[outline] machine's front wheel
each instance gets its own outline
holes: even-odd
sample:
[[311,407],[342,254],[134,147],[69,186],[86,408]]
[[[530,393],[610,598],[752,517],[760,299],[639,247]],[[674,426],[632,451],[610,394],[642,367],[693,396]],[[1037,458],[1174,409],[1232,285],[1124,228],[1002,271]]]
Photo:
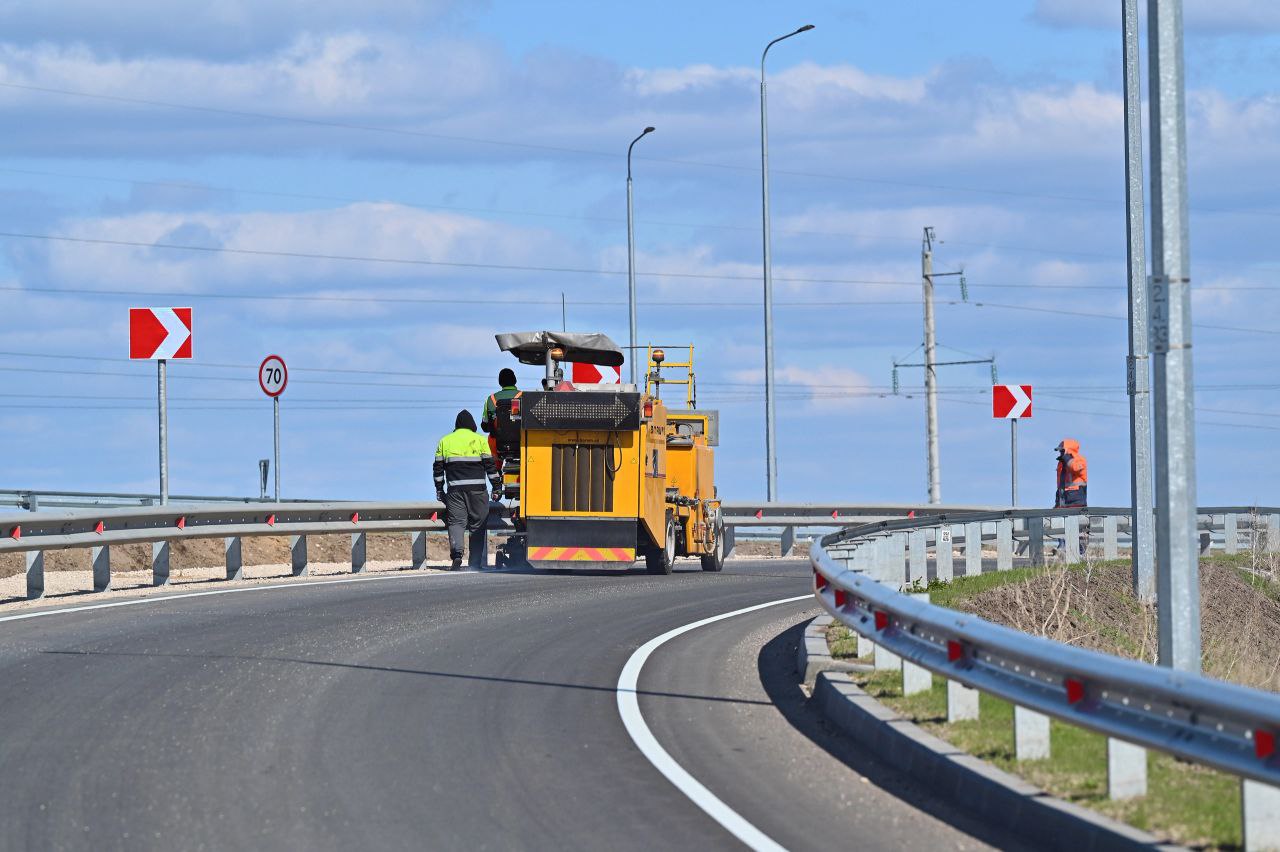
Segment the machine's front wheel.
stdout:
[[712,572],[718,572],[722,570],[724,561],[724,525],[722,517],[717,513],[714,524],[715,543],[711,551],[701,557],[701,566],[703,571]]
[[675,528],[673,516],[669,513],[666,518],[665,535],[665,544],[662,548],[654,547],[647,549],[645,555],[647,571],[651,574],[670,575],[673,570],[675,558]]

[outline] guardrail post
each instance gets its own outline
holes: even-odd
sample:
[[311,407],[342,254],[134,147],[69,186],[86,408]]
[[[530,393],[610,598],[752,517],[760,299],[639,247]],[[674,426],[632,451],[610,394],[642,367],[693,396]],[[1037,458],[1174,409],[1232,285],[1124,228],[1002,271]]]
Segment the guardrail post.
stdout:
[[1235,555],[1238,551],[1238,515],[1234,513],[1227,513],[1224,517],[1224,552],[1229,555]]
[[95,593],[108,590],[111,585],[110,554],[110,547],[105,545],[91,547],[91,560],[93,575],[93,585]]
[[788,557],[794,548],[794,541],[795,531],[793,526],[787,526],[783,528],[780,545],[780,556],[784,558]]
[[886,671],[901,670],[903,662],[901,658],[878,643],[873,643],[873,657],[875,670]]
[[1014,705],[1015,759],[1019,761],[1041,759],[1050,758],[1050,722],[1049,717],[1017,705]]
[[[891,535],[886,544],[889,565],[893,575],[897,577],[900,584],[907,575],[907,556],[908,534],[904,532],[896,532]],[[907,578],[908,584],[911,579]]]
[[1250,780],[1242,780],[1241,800],[1242,814],[1243,847],[1246,852],[1280,848],[1280,789],[1275,787]]
[[728,559],[734,550],[735,544],[735,526],[731,524],[726,524],[724,531],[724,553],[723,558]]
[[308,574],[308,560],[307,539],[306,535],[292,535],[290,539],[291,561],[292,576],[304,576]]
[[982,530],[983,526],[981,522],[970,522],[965,525],[965,576],[975,576],[982,573]]
[[1014,523],[1012,519],[1005,519],[997,522],[996,526],[997,546],[997,571],[1005,571],[1013,568],[1013,539]]
[[226,576],[226,580],[241,580],[243,576],[242,541],[240,537],[226,537],[224,540]]
[[1033,516],[1026,519],[1026,527],[1028,534],[1028,556],[1031,565],[1036,567],[1045,565],[1044,550],[1044,516]]
[[151,543],[152,559],[153,585],[157,587],[168,585],[170,581],[170,542],[166,541],[156,541]]
[[412,557],[412,569],[421,569],[425,564],[427,556],[427,535],[425,531],[410,532]]
[[927,534],[925,530],[914,530],[909,533],[909,558],[908,581],[913,584],[918,582],[926,586],[928,581],[927,573],[928,549]]
[[935,578],[941,582],[949,582],[954,578],[953,559],[952,525],[945,524],[935,529]]
[[26,571],[26,596],[28,600],[35,600],[43,597],[45,593],[45,558],[44,551],[43,550],[24,552]]
[[[903,695],[907,696],[930,691],[933,683],[932,674],[929,670],[904,659],[902,665]],[[912,593],[909,597],[929,603],[929,593]]]
[[351,573],[361,573],[365,570],[366,564],[367,545],[366,536],[364,532],[351,533]]
[[1075,514],[1064,517],[1064,561],[1068,564],[1076,564],[1081,560],[1080,533],[1080,516]]
[[966,720],[975,720],[979,718],[979,691],[954,680],[948,679],[947,684],[947,723]]
[[1117,560],[1119,555],[1118,544],[1118,516],[1110,514],[1103,517],[1103,538],[1104,560]]
[[1108,795],[1112,801],[1147,795],[1147,752],[1146,748],[1108,737],[1107,765]]

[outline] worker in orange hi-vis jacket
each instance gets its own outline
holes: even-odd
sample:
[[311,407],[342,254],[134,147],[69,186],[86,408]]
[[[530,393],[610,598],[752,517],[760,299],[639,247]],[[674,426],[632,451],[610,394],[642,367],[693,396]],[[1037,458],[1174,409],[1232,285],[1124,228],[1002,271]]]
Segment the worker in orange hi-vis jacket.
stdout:
[[1088,467],[1086,458],[1081,454],[1079,441],[1066,437],[1055,449],[1058,455],[1055,508],[1087,506]]

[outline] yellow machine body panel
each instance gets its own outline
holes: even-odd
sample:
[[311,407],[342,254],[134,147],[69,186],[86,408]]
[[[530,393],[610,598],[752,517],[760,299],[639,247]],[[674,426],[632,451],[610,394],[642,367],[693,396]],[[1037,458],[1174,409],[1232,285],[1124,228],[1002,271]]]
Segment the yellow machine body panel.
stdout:
[[[667,470],[666,413],[661,403],[632,394],[617,396],[623,408],[634,406],[635,418],[624,429],[568,428],[529,427],[530,411],[521,432],[520,512],[527,529],[527,554],[529,562],[539,567],[573,567],[587,563],[612,563],[629,567],[645,548],[665,546],[665,494]],[[535,408],[542,397],[555,401],[554,426],[571,425],[577,411],[588,421],[614,402],[598,394],[584,395],[568,390],[546,395],[526,395]]]

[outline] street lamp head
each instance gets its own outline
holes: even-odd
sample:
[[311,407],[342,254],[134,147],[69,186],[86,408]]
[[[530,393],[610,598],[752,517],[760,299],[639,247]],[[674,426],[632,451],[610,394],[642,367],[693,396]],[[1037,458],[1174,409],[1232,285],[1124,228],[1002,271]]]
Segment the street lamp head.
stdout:
[[645,127],[642,135],[650,133],[655,131],[655,128],[651,126],[647,127]]
[[797,34],[811,30],[815,28],[815,25],[807,24],[796,30]]

